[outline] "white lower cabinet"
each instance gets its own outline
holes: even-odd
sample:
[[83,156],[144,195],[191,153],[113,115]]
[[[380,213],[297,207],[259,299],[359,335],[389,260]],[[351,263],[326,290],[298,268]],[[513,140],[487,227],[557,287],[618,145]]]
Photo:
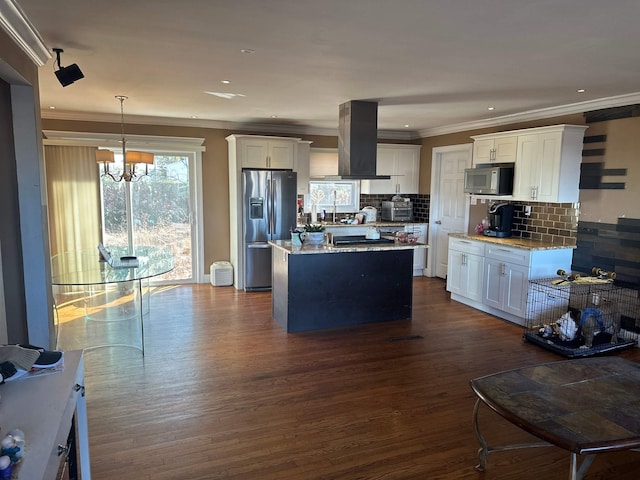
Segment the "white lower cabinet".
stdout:
[[450,237],[447,282],[447,289],[451,294],[452,299],[520,325],[525,325],[530,279],[555,276],[558,269],[570,270],[573,251],[571,247],[549,248],[541,246],[537,247],[536,242],[532,241],[531,248],[522,248],[506,246],[488,241],[454,237]]
[[526,314],[528,282],[528,266],[524,266],[505,263],[501,261],[486,258],[484,266],[484,286],[482,300],[485,305],[507,312],[520,317],[524,318]]
[[461,295],[472,300],[482,301],[482,296],[484,253],[484,245],[480,242],[457,239],[450,239],[449,245],[448,256],[447,290],[453,294]]

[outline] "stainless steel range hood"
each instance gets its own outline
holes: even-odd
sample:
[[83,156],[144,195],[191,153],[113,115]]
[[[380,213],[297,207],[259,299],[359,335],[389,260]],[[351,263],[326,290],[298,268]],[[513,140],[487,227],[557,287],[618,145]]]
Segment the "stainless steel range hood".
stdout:
[[342,103],[339,107],[338,161],[338,175],[324,177],[325,180],[360,180],[364,179],[379,180],[390,179],[390,176],[376,175],[377,135],[377,110],[378,106],[377,102],[357,101]]

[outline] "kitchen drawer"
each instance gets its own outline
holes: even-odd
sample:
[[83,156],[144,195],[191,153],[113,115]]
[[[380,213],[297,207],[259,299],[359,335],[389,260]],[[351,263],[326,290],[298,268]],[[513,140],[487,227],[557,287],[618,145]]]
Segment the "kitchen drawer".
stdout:
[[485,243],[483,242],[463,239],[461,238],[449,238],[449,249],[463,252],[469,254],[481,255],[481,256],[485,255]]
[[493,259],[507,263],[510,263],[528,267],[530,263],[530,257],[532,251],[518,248],[513,248],[490,244],[486,244],[485,255],[488,258]]
[[[69,396],[64,409],[56,436],[51,449],[49,458],[46,469],[45,478],[56,479],[62,463],[65,461],[66,456],[65,452],[60,452],[58,446],[62,447],[67,446],[67,442],[73,425],[73,421],[77,406],[79,401],[85,401],[78,398],[84,394],[84,366],[82,361],[78,369],[73,387],[68,392]],[[79,459],[75,459],[76,463],[79,465]],[[88,478],[87,474],[83,475]]]

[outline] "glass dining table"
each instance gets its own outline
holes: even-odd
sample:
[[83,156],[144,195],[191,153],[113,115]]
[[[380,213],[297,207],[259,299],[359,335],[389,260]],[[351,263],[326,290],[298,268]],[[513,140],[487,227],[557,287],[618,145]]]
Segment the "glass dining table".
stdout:
[[88,249],[54,255],[51,259],[51,269],[56,321],[56,348],[62,350],[82,349],[86,350],[106,346],[127,346],[139,349],[144,356],[144,317],[150,310],[150,279],[171,271],[174,267],[174,259],[170,248],[150,246],[138,246],[132,254],[127,246],[107,247],[113,257],[136,255],[140,266],[133,268],[114,268],[102,259],[97,249]]

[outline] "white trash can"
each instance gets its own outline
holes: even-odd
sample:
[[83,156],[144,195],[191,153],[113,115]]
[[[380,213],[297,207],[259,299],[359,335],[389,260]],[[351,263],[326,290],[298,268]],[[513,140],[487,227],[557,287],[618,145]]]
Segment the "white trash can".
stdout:
[[227,261],[216,261],[211,264],[210,269],[210,281],[213,286],[229,286],[233,284],[233,267],[231,263]]

